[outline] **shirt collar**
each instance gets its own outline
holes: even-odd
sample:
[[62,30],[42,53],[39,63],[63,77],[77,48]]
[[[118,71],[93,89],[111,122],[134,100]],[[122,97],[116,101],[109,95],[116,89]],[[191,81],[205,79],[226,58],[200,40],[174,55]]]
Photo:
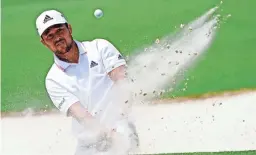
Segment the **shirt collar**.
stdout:
[[[64,71],[66,68],[75,63],[70,63],[60,60],[55,54],[54,56],[54,62],[58,67],[59,68]],[[79,54],[79,58],[80,60],[80,55],[84,54],[85,53],[86,53],[85,49],[83,47],[82,43],[76,40],[74,40],[77,46],[78,46]]]

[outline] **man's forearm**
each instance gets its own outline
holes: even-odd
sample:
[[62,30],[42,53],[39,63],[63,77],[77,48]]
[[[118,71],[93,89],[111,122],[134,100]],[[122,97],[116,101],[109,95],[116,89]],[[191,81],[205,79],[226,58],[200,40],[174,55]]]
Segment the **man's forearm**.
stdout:
[[110,72],[108,73],[110,74],[108,74],[112,81],[116,82],[121,80],[121,81],[125,79],[126,77],[126,73],[127,75],[126,71],[126,67],[127,66],[124,65],[120,66],[116,68]]
[[89,113],[88,110],[81,105],[80,102],[76,102],[78,103],[74,103],[69,109],[69,110],[68,114],[77,120],[82,126],[86,127],[86,129],[91,131],[98,130],[99,130],[100,126],[100,122]]

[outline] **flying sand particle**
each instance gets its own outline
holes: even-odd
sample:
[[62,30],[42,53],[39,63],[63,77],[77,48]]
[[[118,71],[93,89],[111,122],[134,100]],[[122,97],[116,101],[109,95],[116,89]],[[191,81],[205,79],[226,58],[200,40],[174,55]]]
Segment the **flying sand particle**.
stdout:
[[161,41],[157,38],[155,41],[156,44],[159,44],[160,42]]

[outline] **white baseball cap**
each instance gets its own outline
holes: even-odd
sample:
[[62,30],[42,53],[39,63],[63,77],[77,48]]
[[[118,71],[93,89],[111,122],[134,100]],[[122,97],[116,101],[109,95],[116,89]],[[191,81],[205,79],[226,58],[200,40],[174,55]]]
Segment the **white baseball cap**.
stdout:
[[62,24],[67,23],[67,21],[63,15],[63,14],[55,10],[48,10],[43,12],[37,17],[36,22],[36,27],[39,35],[41,36],[45,30],[51,26],[58,24]]

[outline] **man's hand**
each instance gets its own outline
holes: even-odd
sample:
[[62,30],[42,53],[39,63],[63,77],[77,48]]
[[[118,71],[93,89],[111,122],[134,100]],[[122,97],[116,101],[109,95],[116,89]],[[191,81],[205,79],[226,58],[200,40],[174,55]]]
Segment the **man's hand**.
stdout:
[[80,125],[84,127],[84,132],[79,136],[86,138],[85,136],[90,139],[94,139],[95,138],[105,130],[102,124],[94,117],[89,113],[87,109],[83,107],[80,102],[77,102],[70,106],[70,107],[68,111],[68,115],[72,116],[74,118],[78,121]]
[[74,104],[69,108],[69,115],[70,115],[76,119],[84,128],[84,131],[77,136],[77,137],[79,141],[84,143],[85,147],[94,147],[99,151],[104,152],[111,148],[112,144],[112,132],[115,130],[108,129],[104,126],[95,118],[94,118],[79,102]]
[[112,136],[112,134],[110,133],[105,132],[101,134],[100,134],[96,143],[96,150],[98,150],[100,152],[105,152],[109,150],[112,146],[113,141]]

